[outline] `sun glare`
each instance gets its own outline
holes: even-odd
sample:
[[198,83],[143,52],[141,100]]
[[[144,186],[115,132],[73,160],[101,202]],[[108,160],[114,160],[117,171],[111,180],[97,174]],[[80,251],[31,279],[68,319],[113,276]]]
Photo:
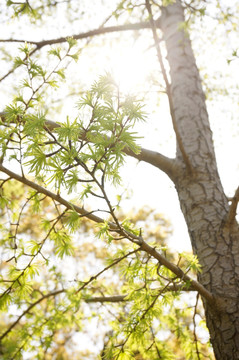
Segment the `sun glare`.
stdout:
[[111,64],[113,75],[116,81],[119,85],[120,89],[123,93],[132,93],[138,92],[143,90],[143,87],[149,74],[150,64],[150,60],[148,54],[140,49],[134,48],[121,48],[114,52],[113,56],[111,58]]

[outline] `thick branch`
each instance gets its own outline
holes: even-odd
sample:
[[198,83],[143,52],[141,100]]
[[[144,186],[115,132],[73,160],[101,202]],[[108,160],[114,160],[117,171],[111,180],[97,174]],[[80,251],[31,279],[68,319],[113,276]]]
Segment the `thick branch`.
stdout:
[[[126,155],[133,157],[138,160],[146,162],[158,168],[164,172],[173,180],[176,175],[177,171],[177,165],[175,159],[169,158],[157,152],[142,148],[140,149],[140,153],[136,154],[131,150],[125,147],[124,151]],[[53,131],[57,128],[61,128],[61,125],[55,122],[50,120],[46,120],[45,123],[45,128],[51,130],[49,131]],[[0,116],[3,122],[4,120],[5,122],[5,114],[4,112],[0,112]],[[83,133],[79,139],[84,140],[84,135]]]
[[135,158],[139,160],[139,161],[143,161],[152,165],[158,168],[167,174],[171,179],[173,182],[177,172],[177,163],[175,159],[167,157],[160,153],[143,148],[140,149],[140,153],[139,154],[135,154],[134,152],[129,149],[125,148],[124,151],[127,155]]

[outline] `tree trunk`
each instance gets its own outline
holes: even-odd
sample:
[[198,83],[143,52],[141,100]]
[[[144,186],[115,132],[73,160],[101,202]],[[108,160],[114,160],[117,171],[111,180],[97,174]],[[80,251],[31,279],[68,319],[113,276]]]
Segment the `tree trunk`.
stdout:
[[211,307],[204,301],[207,325],[209,329],[211,342],[217,360],[227,360],[239,359],[239,236],[238,225],[234,219],[230,225],[227,221],[229,206],[218,174],[207,110],[198,70],[195,61],[190,41],[184,30],[180,30],[179,26],[184,20],[183,9],[179,0],[172,5],[164,8],[162,12],[161,25],[167,49],[167,56],[170,67],[171,85],[171,96],[177,132],[181,139],[186,154],[193,170],[189,172],[179,147],[177,149],[177,160],[181,168],[174,180],[180,203],[187,225],[194,253],[198,258],[202,268],[199,280],[215,297],[215,307]]

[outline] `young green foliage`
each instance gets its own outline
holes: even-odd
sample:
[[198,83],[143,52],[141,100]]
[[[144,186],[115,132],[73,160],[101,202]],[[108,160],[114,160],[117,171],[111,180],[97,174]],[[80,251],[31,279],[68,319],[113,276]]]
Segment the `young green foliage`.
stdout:
[[[7,360],[11,358],[18,359],[30,356],[35,359],[49,359],[96,358],[95,354],[84,353],[73,346],[74,338],[82,334],[92,338],[101,346],[103,337],[109,339],[100,357],[105,360],[126,359],[176,359],[181,358],[197,360],[210,357],[208,348],[201,340],[201,327],[197,317],[203,313],[194,295],[188,295],[192,289],[191,282],[177,276],[141,246],[143,240],[156,251],[193,278],[200,270],[197,257],[183,253],[177,258],[167,248],[165,239],[171,231],[169,224],[151,209],[142,209],[136,214],[119,214],[119,203],[123,196],[117,195],[117,202],[110,197],[109,185],[119,185],[121,181],[121,170],[125,160],[125,151],[139,155],[138,136],[134,129],[135,123],[145,119],[143,102],[134,96],[122,94],[113,77],[108,73],[101,77],[79,98],[81,84],[77,83],[75,96],[78,100],[77,114],[72,116],[72,107],[64,121],[55,110],[54,103],[60,100],[51,94],[68,78],[68,64],[74,64],[80,55],[75,37],[64,37],[49,48],[48,42],[34,42],[32,46],[26,42],[18,49],[14,48],[16,56],[13,62],[13,70],[21,77],[16,97],[5,109],[0,126],[1,164],[16,172],[19,182],[14,181],[8,173],[1,178],[0,213],[2,221],[0,225],[2,259],[0,279],[1,283],[0,306],[2,313],[0,325],[0,357]],[[78,20],[71,26],[74,30],[85,10],[81,12],[74,8],[74,1],[64,1],[36,0],[18,2],[7,0],[8,8],[15,17],[45,25],[45,17],[65,5]],[[149,19],[143,2],[124,0],[118,3],[111,15],[127,23],[128,15],[141,22]],[[189,10],[205,15],[205,5],[196,0],[184,4]],[[174,2],[170,0],[150,1],[157,14],[161,7]],[[96,320],[101,323],[100,336],[91,333]],[[86,217],[98,222],[93,228]],[[226,22],[229,17],[225,12],[221,22]],[[49,17],[51,24],[55,25],[55,17]],[[188,31],[188,24],[182,23],[182,27]],[[48,119],[57,119],[57,125]],[[70,75],[69,82],[74,84],[74,80]],[[19,186],[20,181],[28,186]],[[64,10],[64,21],[68,17]],[[105,29],[99,26],[99,33]]]

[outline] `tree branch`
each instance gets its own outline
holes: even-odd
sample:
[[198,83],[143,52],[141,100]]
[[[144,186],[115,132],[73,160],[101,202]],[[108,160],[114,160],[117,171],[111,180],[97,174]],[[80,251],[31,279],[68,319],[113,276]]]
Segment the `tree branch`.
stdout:
[[[146,243],[141,236],[137,236],[124,230],[119,228],[115,223],[109,221],[110,230],[115,231],[126,238],[128,235],[130,240],[139,245],[140,249],[146,252],[159,261],[159,263],[163,265],[173,272],[176,276],[182,280],[191,284],[194,289],[210,303],[214,303],[214,298],[212,294],[203,286],[198,282],[192,279],[184,273],[182,269],[177,266],[169,261],[166,257],[162,256],[157,250]],[[6,174],[10,177],[15,179],[34,189],[40,193],[44,194],[55,200],[69,209],[73,209],[82,216],[83,216],[97,223],[103,223],[105,220],[95,215],[91,212],[86,211],[85,209],[78,206],[69,202],[63,198],[59,195],[52,192],[22,176],[17,174],[6,168],[0,163],[0,170]]]
[[[73,38],[77,40],[83,39],[91,37],[98,35],[102,35],[107,33],[127,31],[131,31],[145,29],[150,29],[150,23],[148,22],[142,22],[133,24],[128,24],[113,26],[105,27],[101,27],[97,29],[91,30],[87,32],[78,34],[71,34],[67,36],[54,39],[45,40],[39,41],[34,41],[23,39],[0,39],[0,42],[14,42],[23,43],[28,42],[26,43],[34,45],[36,46],[38,50],[47,45],[51,45],[56,44],[67,42],[68,37],[69,38]],[[159,19],[155,21],[157,27],[160,27],[160,19]]]
[[[140,153],[136,154],[131,150],[125,147],[124,151],[128,156],[133,157],[139,161],[143,161],[152,165],[158,168],[164,172],[170,177],[173,182],[175,180],[174,179],[177,174],[177,163],[175,159],[167,157],[157,152],[142,148],[140,149]],[[45,129],[47,129],[53,132],[56,128],[60,128],[61,126],[60,124],[55,122],[51,120],[46,120],[45,123]],[[0,112],[0,116],[3,122],[4,120],[5,122],[5,116],[6,116],[5,112]],[[84,134],[82,134],[79,139],[84,141]]]
[[[107,302],[114,303],[120,302],[131,301],[130,299],[127,299],[128,294],[124,295],[119,295],[105,296],[91,297],[93,298],[84,299],[85,302],[89,303],[93,303],[98,302],[103,303]],[[187,292],[192,291],[196,291],[195,288],[190,285],[189,287],[185,287],[184,285],[180,284],[178,284],[168,285],[164,292],[173,291],[185,291]]]
[[[44,300],[50,297],[63,293],[67,291],[66,289],[61,289],[44,295],[33,303],[29,305],[27,309],[16,319],[16,321],[11,324],[8,328],[0,337],[0,341],[17,325],[23,316],[30,312],[31,309]],[[99,276],[110,268],[114,266],[124,259],[130,255],[139,251],[139,247],[138,249],[131,251],[123,256],[117,259],[111,264],[93,276],[78,289],[75,293],[76,294],[80,291],[84,289],[86,286],[99,277]]]
[[55,296],[61,293],[65,292],[65,290],[63,288],[62,290],[58,290],[47,294],[43,296],[30,305],[17,319],[16,321],[11,324],[8,328],[0,337],[0,341],[17,325],[23,316],[30,312],[30,310],[42,301],[50,297]]
[[143,241],[141,245],[141,249],[152,256],[156,259],[163,265],[173,272],[177,277],[186,282],[190,283],[195,290],[211,304],[212,304],[216,301],[214,301],[214,296],[202,285],[198,282],[192,279],[186,274],[183,271],[183,270],[176,265],[170,262],[167,258],[163,256],[154,248],[149,245],[144,241]]
[[135,154],[132,150],[125,148],[124,151],[127,155],[133,157],[139,161],[143,161],[152,165],[158,168],[168,175],[173,182],[178,171],[177,170],[178,168],[176,159],[171,158],[167,157],[160,153],[143,148],[140,149],[140,153],[139,154]]
[[231,205],[230,205],[226,220],[226,225],[230,226],[234,221],[236,216],[237,207],[239,200],[239,185],[238,187],[233,198],[229,199],[231,200]]
[[[70,210],[74,210],[82,216],[83,216],[97,223],[101,223],[105,220],[95,215],[91,212],[87,211],[83,208],[71,203],[59,195],[54,193],[38,184],[28,179],[24,176],[19,175],[13,172],[5,167],[1,164],[0,165],[0,171],[1,171],[8,175],[9,177],[14,179],[26,185],[39,192],[40,193],[44,194],[54,200],[63,205],[68,209]],[[117,230],[118,228],[117,226],[112,223],[110,223],[113,227],[112,231],[113,229]]]
[[[167,157],[157,152],[142,148],[140,149],[140,153],[136,154],[131,150],[127,148],[126,147],[123,151],[129,156],[134,158],[140,161],[143,161],[148,163],[158,168],[167,174],[172,180],[176,176],[177,168],[176,160],[172,158]],[[60,128],[60,124],[58,124],[50,120],[46,120],[45,124],[46,128],[47,128],[52,131],[56,128]],[[81,137],[81,139],[84,139],[84,133]],[[0,115],[1,117],[1,112]]]
[[[0,337],[0,341],[6,336],[7,336],[10,331],[18,324],[23,317],[24,316],[30,312],[33,308],[44,300],[50,297],[53,297],[66,292],[66,289],[61,289],[44,295],[40,298],[28,306],[28,308],[16,319]],[[127,294],[125,295],[118,295],[106,296],[94,297],[86,299],[81,299],[83,300],[87,303],[94,303],[98,302],[103,303],[107,302],[114,303],[129,301],[131,300],[126,299],[128,295]],[[173,285],[167,287],[165,292],[168,291],[195,291],[195,289],[191,286],[186,288],[182,285],[173,284]]]
[[[108,33],[126,31],[132,31],[137,30],[146,29],[150,28],[150,22],[142,22],[134,24],[129,24],[107,27],[102,27],[102,26],[97,29],[82,33],[54,39],[44,40],[37,42],[24,39],[0,39],[0,42],[5,42],[9,43],[14,42],[19,43],[23,43],[27,42],[28,43],[37,46],[30,52],[30,56],[38,50],[47,45],[51,45],[61,43],[67,42],[67,38],[73,38],[77,40],[90,38],[97,35],[102,35]],[[17,67],[13,67],[4,75],[0,78],[0,82],[6,78],[15,71]],[[160,17],[156,22],[157,26],[160,27]]]
[[125,295],[120,295],[104,296],[94,297],[85,299],[83,300],[87,303],[94,303],[98,302],[103,303],[107,302],[114,303],[122,302],[126,301],[127,294]]

